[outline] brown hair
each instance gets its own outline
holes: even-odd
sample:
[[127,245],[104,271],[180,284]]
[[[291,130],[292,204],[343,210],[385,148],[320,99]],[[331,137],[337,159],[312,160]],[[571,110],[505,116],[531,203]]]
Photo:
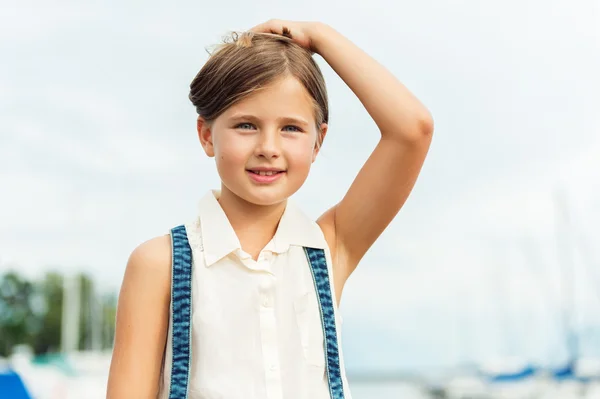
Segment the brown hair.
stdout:
[[209,122],[213,121],[229,107],[280,78],[291,76],[297,79],[306,89],[314,103],[317,128],[323,123],[328,123],[328,101],[325,83],[322,73],[312,56],[311,52],[298,45],[286,36],[262,33],[245,32],[240,35],[233,33],[212,53],[209,59],[191,82],[189,98],[196,108],[198,114]]

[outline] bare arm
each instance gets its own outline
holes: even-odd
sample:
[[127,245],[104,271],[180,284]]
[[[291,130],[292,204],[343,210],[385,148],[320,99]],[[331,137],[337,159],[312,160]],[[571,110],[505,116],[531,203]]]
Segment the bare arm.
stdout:
[[169,235],[152,239],[142,244],[132,252],[128,262],[118,302],[115,340],[108,382],[107,399],[155,398],[158,392],[160,374],[167,333],[170,301],[171,253],[171,244]]
[[328,63],[357,96],[380,130],[381,139],[355,179],[342,201],[323,215],[319,221],[327,236],[329,231],[330,241],[334,242],[336,257],[337,277],[342,285],[355,268],[362,257],[393,219],[405,202],[415,184],[431,142],[433,127],[432,117],[426,108],[385,68],[346,38],[327,25],[316,23],[311,31],[311,45]]

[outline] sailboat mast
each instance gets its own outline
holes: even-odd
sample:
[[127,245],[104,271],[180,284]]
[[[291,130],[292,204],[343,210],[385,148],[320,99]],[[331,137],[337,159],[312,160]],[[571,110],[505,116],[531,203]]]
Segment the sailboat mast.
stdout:
[[561,293],[562,312],[561,313],[566,343],[569,364],[573,364],[579,356],[579,349],[578,340],[575,327],[575,268],[571,232],[571,224],[567,206],[566,196],[564,191],[560,190],[555,193],[556,215],[556,244],[559,267],[559,285]]

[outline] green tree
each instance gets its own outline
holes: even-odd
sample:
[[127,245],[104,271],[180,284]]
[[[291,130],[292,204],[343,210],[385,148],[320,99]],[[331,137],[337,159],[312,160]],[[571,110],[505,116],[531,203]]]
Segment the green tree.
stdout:
[[33,285],[15,271],[10,271],[0,277],[0,356],[6,356],[10,354],[14,346],[20,344],[27,344],[31,345],[35,335],[41,327],[39,316],[34,312],[35,306],[34,302],[36,297]]
[[63,297],[63,285],[64,281],[61,274],[54,272],[50,272],[45,275],[44,280],[37,284],[39,293],[43,298],[45,311],[41,315],[42,327],[36,335],[33,344],[33,349],[35,354],[42,354],[50,352],[58,352],[60,349],[62,321]]
[[[59,272],[47,272],[42,280],[35,282],[29,281],[14,270],[0,276],[0,356],[10,356],[15,345],[24,344],[31,346],[35,355],[60,351],[63,312],[64,278]],[[113,344],[117,299],[115,294],[98,295],[92,278],[85,274],[79,274],[80,285],[79,333],[78,348],[83,350],[111,348]]]

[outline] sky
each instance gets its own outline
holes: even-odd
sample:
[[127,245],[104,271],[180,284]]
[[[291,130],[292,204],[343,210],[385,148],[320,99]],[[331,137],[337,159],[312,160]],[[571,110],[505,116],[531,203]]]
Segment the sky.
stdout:
[[[392,71],[430,109],[436,125],[432,145],[418,182],[403,209],[362,261],[345,286],[341,307],[344,319],[343,341],[348,370],[419,370],[514,357],[545,366],[559,365],[566,357],[561,310],[568,306],[585,355],[600,357],[600,251],[593,245],[600,222],[600,67],[600,7],[596,1],[519,0],[499,1],[308,1],[282,4],[274,1],[176,2],[140,1],[71,2],[9,1],[0,14],[0,270],[14,268],[34,278],[51,269],[71,273],[81,269],[93,275],[104,292],[118,290],[129,253],[140,243],[194,217],[197,200],[208,190],[221,185],[212,160],[204,156],[195,132],[195,111],[188,99],[189,84],[208,57],[206,50],[230,31],[242,31],[268,19],[319,20],[334,27]],[[327,82],[330,100],[330,130],[308,181],[292,199],[314,218],[340,200],[379,139],[376,126],[352,92],[318,55]]]

